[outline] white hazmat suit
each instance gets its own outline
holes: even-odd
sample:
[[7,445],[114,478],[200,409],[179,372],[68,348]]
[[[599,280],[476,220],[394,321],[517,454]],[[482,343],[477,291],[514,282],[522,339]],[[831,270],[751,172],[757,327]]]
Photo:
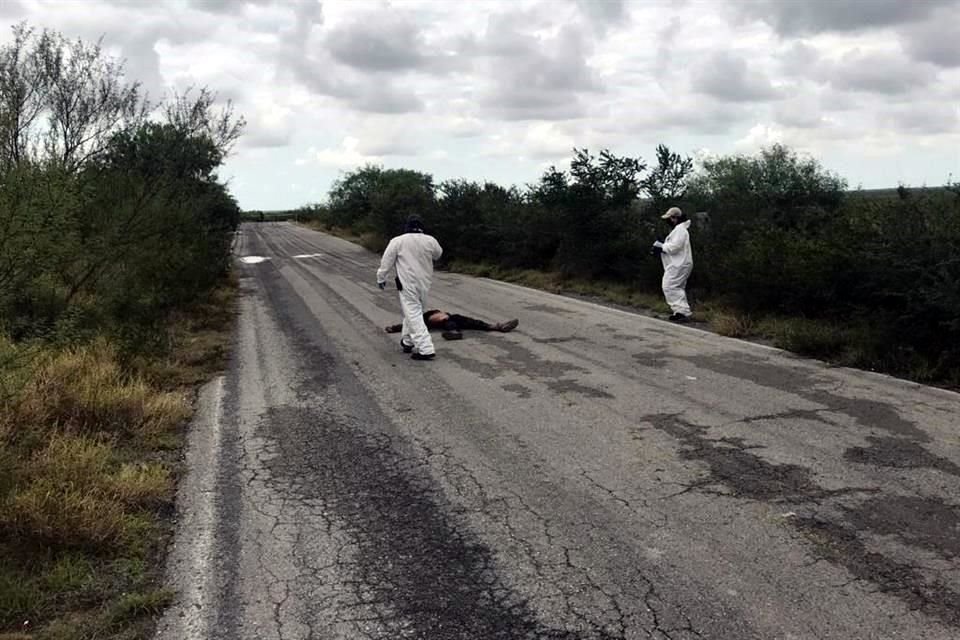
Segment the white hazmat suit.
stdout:
[[435,354],[434,346],[422,314],[425,308],[434,270],[433,262],[442,256],[442,248],[434,237],[418,231],[414,231],[393,238],[385,249],[377,275],[377,284],[384,284],[390,271],[395,267],[401,289],[399,295],[404,317],[400,342],[405,345],[412,345],[415,352],[424,355]]
[[675,314],[690,316],[691,311],[684,288],[693,268],[693,258],[688,229],[691,225],[691,221],[687,220],[676,225],[662,244],[661,258],[664,270],[662,282],[662,289],[667,303]]

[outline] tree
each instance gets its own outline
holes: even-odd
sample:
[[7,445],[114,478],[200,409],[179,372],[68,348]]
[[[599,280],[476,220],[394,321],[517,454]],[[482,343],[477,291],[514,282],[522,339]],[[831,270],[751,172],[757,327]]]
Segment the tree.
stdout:
[[48,83],[43,64],[35,47],[30,48],[34,42],[33,31],[24,24],[13,26],[13,41],[0,49],[0,171],[6,172],[30,155],[36,144],[36,133],[33,129],[46,104]]
[[575,149],[569,174],[552,167],[545,172],[538,184],[530,189],[530,199],[546,210],[553,224],[549,234],[556,238],[557,249],[553,265],[564,273],[583,276],[612,275],[624,272],[626,254],[634,252],[633,242],[636,238],[636,216],[633,209],[640,191],[640,174],[647,168],[639,158],[619,157],[606,150],[601,151],[599,157],[592,156],[587,149]]
[[331,225],[375,234],[381,242],[402,231],[404,219],[413,214],[429,219],[433,211],[435,200],[433,178],[430,174],[404,169],[386,169],[373,165],[369,165],[346,174],[334,183],[329,195],[329,220]]
[[660,211],[669,202],[676,202],[685,196],[687,189],[687,181],[693,170],[693,159],[671,152],[667,146],[660,144],[656,150],[657,164],[646,178],[641,183],[642,188],[652,200],[654,211]]
[[60,33],[46,29],[38,33],[24,24],[13,27],[14,40],[0,49],[0,169],[25,161],[40,161],[57,164],[71,171],[77,171],[87,161],[102,152],[115,132],[145,122],[150,105],[142,95],[139,83],[126,81],[122,62],[105,55],[99,42],[91,44],[80,41],[69,41]]
[[347,173],[333,183],[329,193],[329,201],[328,222],[331,226],[346,229],[356,228],[367,219],[371,211],[373,195],[379,187],[380,178],[383,170],[378,166],[370,164]]
[[730,156],[705,161],[702,169],[690,181],[689,199],[705,207],[709,204],[714,208],[728,204],[758,213],[775,223],[788,225],[805,224],[813,216],[834,211],[840,206],[847,183],[835,173],[825,170],[815,159],[801,157],[795,151],[779,144],[761,150],[757,156]]
[[738,155],[707,160],[700,171],[690,179],[687,201],[710,212],[711,228],[698,234],[698,259],[701,264],[711,264],[711,270],[698,270],[698,283],[706,288],[733,294],[744,309],[789,312],[823,306],[825,300],[836,298],[834,292],[843,287],[844,256],[837,244],[834,223],[843,200],[846,181],[824,168],[815,159],[801,156],[783,145],[775,145],[752,156]]
[[241,116],[236,115],[232,101],[228,101],[221,106],[217,107],[217,94],[204,86],[194,95],[195,88],[191,87],[182,93],[175,93],[172,99],[164,105],[165,120],[178,130],[190,137],[203,136],[210,140],[222,157],[226,157],[242,133],[246,125],[245,119]]

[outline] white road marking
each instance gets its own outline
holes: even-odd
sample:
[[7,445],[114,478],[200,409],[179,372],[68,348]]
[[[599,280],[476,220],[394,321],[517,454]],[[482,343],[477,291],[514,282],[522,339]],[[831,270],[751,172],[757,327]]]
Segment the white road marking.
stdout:
[[187,476],[181,481],[178,494],[178,512],[181,519],[177,524],[177,534],[168,564],[168,584],[173,584],[178,592],[177,600],[166,612],[158,627],[156,638],[160,640],[205,640],[212,637],[212,617],[216,612],[216,571],[214,566],[217,520],[216,487],[219,470],[223,415],[224,377],[220,376],[203,389],[198,402],[198,411],[191,425],[186,455]]

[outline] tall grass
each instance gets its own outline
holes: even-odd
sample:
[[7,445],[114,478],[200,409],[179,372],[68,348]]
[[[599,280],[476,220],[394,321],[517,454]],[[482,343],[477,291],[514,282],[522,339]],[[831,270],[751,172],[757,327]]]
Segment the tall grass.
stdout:
[[139,377],[128,374],[122,370],[115,345],[102,337],[89,344],[58,351],[50,350],[40,352],[32,366],[32,373],[19,392],[0,415],[0,423],[8,432],[17,424],[21,436],[23,432],[56,430],[70,433],[144,437],[166,433],[174,428],[189,415],[190,407],[184,394],[180,392],[158,392]]
[[42,638],[145,637],[153,615],[169,602],[170,593],[158,589],[156,560],[166,537],[164,516],[172,507],[179,435],[191,412],[188,387],[224,363],[232,321],[234,292],[231,287],[211,294],[175,316],[167,329],[171,348],[162,355],[129,357],[117,341],[103,337],[64,349],[44,343],[16,344],[0,338],[0,355],[8,365],[0,367],[0,380],[7,395],[0,409],[0,638],[7,640],[9,633],[24,631],[24,622]]

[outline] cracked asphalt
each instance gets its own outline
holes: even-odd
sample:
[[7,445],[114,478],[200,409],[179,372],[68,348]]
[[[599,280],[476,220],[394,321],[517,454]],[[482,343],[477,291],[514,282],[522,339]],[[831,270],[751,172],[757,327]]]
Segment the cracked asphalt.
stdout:
[[875,375],[830,367],[785,353],[602,306],[487,280],[438,273],[430,305],[494,321],[521,318],[513,334],[468,333],[462,342],[437,341],[437,361],[412,362],[381,327],[400,320],[396,291],[379,292],[373,280],[378,257],[350,243],[285,223],[243,225],[235,253],[268,260],[238,264],[243,294],[230,369],[204,388],[191,430],[178,500],[178,530],[167,570],[178,600],[159,623],[159,639],[622,639],[956,639],[960,634],[960,395]]

